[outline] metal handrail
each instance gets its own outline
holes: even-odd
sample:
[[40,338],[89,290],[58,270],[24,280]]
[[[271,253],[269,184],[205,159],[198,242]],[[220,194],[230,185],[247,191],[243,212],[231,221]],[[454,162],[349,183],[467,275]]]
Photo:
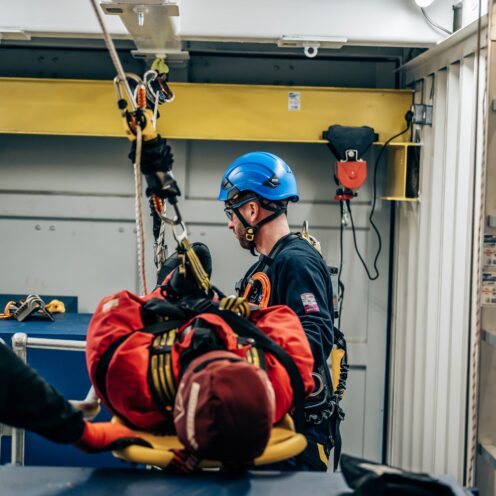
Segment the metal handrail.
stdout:
[[[60,350],[69,351],[85,351],[86,347],[86,341],[80,341],[59,339],[39,338],[28,337],[27,333],[15,333],[12,337],[12,349],[17,356],[26,363],[27,348]],[[24,429],[16,428],[12,428],[11,464],[16,465],[24,466],[25,450],[25,433]],[[93,387],[91,388],[86,399],[94,395]]]

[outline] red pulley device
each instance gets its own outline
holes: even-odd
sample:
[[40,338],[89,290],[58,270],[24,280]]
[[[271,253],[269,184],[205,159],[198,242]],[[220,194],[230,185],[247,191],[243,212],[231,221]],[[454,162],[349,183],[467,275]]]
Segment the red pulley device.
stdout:
[[334,178],[338,187],[336,191],[335,200],[341,201],[350,200],[357,195],[356,191],[362,186],[367,177],[367,162],[360,158],[371,145],[379,137],[371,127],[347,127],[336,125],[331,127],[323,133],[323,138],[328,141],[328,147],[337,159]]

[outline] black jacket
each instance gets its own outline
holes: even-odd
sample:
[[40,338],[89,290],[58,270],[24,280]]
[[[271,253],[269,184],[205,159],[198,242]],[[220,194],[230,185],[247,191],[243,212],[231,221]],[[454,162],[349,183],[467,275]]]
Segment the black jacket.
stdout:
[[61,443],[73,443],[82,436],[85,426],[81,412],[75,410],[54,388],[43,380],[34,370],[29,367],[7,347],[0,343],[0,422],[16,427],[28,429],[53,441]]
[[[243,294],[250,276],[268,266],[266,273],[271,282],[271,290],[269,305],[284,304],[290,307],[299,317],[311,346],[315,361],[315,371],[324,366],[328,377],[327,361],[333,345],[333,299],[331,278],[325,260],[306,240],[300,238],[296,235],[291,234],[280,239],[273,248],[268,257],[261,255],[258,262],[251,267],[240,284],[239,293]],[[259,295],[254,291],[254,298],[249,299],[256,304]]]

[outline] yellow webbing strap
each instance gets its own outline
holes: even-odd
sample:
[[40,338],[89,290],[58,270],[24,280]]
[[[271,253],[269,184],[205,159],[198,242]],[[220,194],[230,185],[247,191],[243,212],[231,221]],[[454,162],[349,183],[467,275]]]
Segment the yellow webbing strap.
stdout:
[[151,70],[155,70],[157,73],[162,74],[168,74],[169,72],[169,68],[167,64],[165,62],[163,58],[155,58],[151,66]]
[[261,367],[260,353],[258,349],[254,347],[252,347],[248,352],[246,356],[246,361],[251,364],[258,368],[262,368]]
[[340,380],[342,367],[342,362],[345,356],[345,350],[341,349],[342,348],[333,347],[331,354],[331,370],[333,389],[335,393]]
[[190,267],[194,277],[199,286],[203,291],[208,292],[212,286],[208,275],[200,261],[194,250],[187,239],[185,237],[180,243],[181,248],[185,251],[186,258],[190,264]]
[[172,330],[159,335],[154,338],[152,346],[152,350],[156,350],[155,354],[152,352],[150,363],[150,372],[153,388],[165,409],[171,410],[174,404],[176,389],[175,379],[173,375],[171,354],[170,350],[161,352],[161,348],[170,348],[174,344],[177,329]]
[[250,316],[251,310],[249,304],[244,297],[229,296],[221,299],[219,303],[219,308],[225,310],[229,310],[240,315],[241,316],[247,318]]

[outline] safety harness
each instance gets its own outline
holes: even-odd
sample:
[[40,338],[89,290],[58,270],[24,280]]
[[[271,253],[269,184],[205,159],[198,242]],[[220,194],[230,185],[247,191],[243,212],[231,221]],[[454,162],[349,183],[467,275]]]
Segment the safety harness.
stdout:
[[[343,333],[335,326],[333,326],[334,342],[331,352],[331,384],[325,379],[326,375],[324,367],[320,367],[313,375],[316,383],[315,389],[306,402],[304,410],[305,414],[305,421],[309,424],[318,425],[329,419],[334,448],[334,470],[336,470],[339,462],[342,444],[340,429],[340,423],[344,419],[345,414],[340,404],[345,392],[349,367],[346,340]],[[296,239],[305,239],[321,256],[320,245],[316,239],[308,234],[306,223],[302,233],[290,233],[277,244],[269,256],[261,255],[262,264],[257,272],[249,277],[243,293],[244,298],[257,304],[262,308],[269,306],[271,293],[271,283],[267,273],[270,266],[289,241]],[[241,280],[237,287],[238,291],[241,290]]]
[[[120,412],[112,405],[106,390],[106,377],[111,360],[122,344],[132,335],[138,332],[150,333],[155,336],[150,347],[149,376],[149,385],[152,395],[158,406],[167,412],[172,412],[177,386],[172,369],[171,350],[176,341],[178,328],[193,318],[205,313],[214,314],[222,318],[238,336],[238,347],[252,345],[245,359],[250,363],[265,369],[265,353],[270,353],[283,365],[288,374],[293,392],[293,417],[296,431],[301,433],[304,429],[304,411],[305,393],[304,384],[296,364],[286,351],[248,320],[249,305],[244,299],[233,297],[224,298],[219,302],[213,302],[192,282],[180,276],[179,271],[162,289],[167,295],[167,300],[151,300],[143,307],[144,321],[148,320],[153,312],[159,321],[125,334],[112,343],[106,351],[102,354],[95,373],[95,382],[108,406],[119,416]],[[181,375],[192,360],[202,353],[216,349],[215,336],[200,329],[196,341],[192,343],[192,348],[181,353]]]

